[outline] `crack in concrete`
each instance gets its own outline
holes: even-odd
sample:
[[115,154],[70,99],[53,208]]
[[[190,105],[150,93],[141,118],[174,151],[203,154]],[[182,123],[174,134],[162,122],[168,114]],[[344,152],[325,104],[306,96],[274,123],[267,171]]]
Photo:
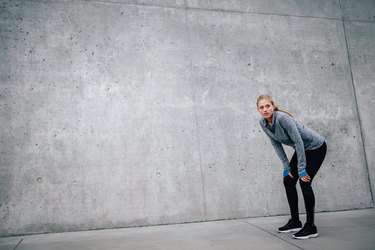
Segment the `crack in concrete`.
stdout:
[[13,249],[13,250],[17,250],[15,249],[20,245],[23,240],[23,238],[21,238],[21,239],[18,243]]
[[244,222],[250,225],[267,233],[270,234],[275,237],[295,247],[299,249],[304,250],[303,248],[299,247],[299,246],[292,243],[282,238],[277,235],[270,232],[262,228],[251,223],[247,221]]

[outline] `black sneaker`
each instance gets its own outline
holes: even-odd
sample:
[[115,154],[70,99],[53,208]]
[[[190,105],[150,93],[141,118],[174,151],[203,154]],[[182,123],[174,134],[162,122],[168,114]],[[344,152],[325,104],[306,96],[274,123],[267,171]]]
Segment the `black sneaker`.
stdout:
[[298,239],[307,239],[311,238],[318,237],[317,229],[315,225],[306,223],[302,229],[300,231],[293,235],[293,238]]
[[281,233],[297,232],[298,231],[302,228],[302,225],[301,221],[294,221],[291,219],[290,219],[287,224],[282,227],[278,228],[278,232]]

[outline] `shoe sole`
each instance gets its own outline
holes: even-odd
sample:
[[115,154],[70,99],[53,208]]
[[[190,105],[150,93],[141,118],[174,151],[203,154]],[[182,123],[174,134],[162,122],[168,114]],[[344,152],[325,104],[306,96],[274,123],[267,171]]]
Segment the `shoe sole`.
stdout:
[[294,239],[305,240],[311,238],[313,238],[318,237],[318,233],[314,234],[313,234],[306,236],[302,236],[296,237],[294,234],[293,237]]
[[279,233],[284,233],[297,232],[301,230],[303,228],[292,228],[294,229],[286,230],[282,231],[278,230]]

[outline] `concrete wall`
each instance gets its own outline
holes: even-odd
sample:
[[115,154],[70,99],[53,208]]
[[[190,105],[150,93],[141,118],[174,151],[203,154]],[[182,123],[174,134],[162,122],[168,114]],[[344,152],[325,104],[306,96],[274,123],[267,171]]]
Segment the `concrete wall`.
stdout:
[[281,179],[282,167],[268,140],[259,127],[255,101],[258,95],[265,92],[273,94],[279,106],[292,112],[301,121],[324,135],[328,145],[328,155],[315,181],[316,211],[331,211],[372,207],[375,188],[375,141],[374,137],[375,95],[375,1],[367,0],[268,1],[263,0],[211,1],[184,0],[48,1],[3,1],[0,6],[0,236],[48,232],[136,226],[287,214],[288,209]]

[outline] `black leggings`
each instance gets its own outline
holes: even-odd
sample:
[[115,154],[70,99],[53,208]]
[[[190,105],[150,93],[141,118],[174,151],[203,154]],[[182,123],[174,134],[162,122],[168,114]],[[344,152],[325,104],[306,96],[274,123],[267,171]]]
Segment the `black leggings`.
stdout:
[[[306,223],[314,223],[314,214],[315,198],[313,190],[311,186],[314,177],[318,171],[325,157],[327,149],[325,141],[322,146],[317,149],[313,150],[305,150],[306,160],[306,172],[311,178],[311,182],[304,182],[301,180],[299,181],[303,195],[306,211]],[[296,188],[296,184],[298,180],[298,173],[297,164],[298,164],[296,151],[290,162],[290,171],[293,176],[293,178],[289,176],[284,177],[284,184],[289,205],[292,219],[293,220],[299,221],[298,201],[298,197]]]

